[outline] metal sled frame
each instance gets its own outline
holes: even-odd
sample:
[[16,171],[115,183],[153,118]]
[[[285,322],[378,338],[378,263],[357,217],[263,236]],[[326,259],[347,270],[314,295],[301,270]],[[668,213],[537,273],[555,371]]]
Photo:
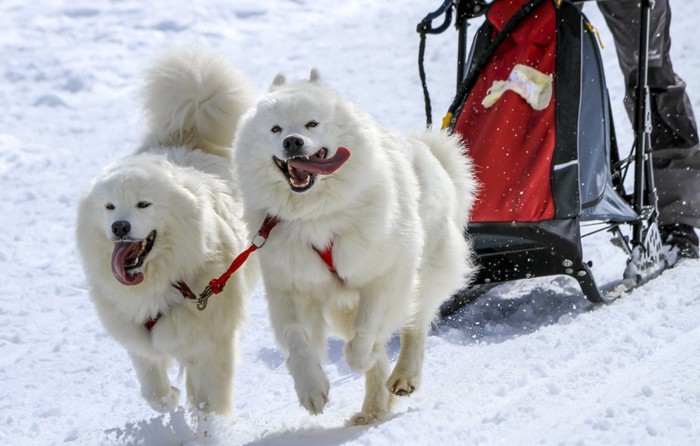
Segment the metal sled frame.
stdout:
[[[579,218],[554,220],[532,223],[470,222],[465,236],[471,238],[480,268],[472,286],[459,292],[441,308],[441,316],[446,317],[483,294],[495,285],[501,282],[547,276],[566,275],[576,280],[587,299],[595,303],[609,303],[616,299],[621,292],[638,286],[655,277],[668,266],[660,255],[661,247],[656,221],[658,213],[651,163],[651,127],[649,90],[647,85],[650,0],[642,0],[640,11],[641,16],[639,62],[634,129],[635,141],[631,157],[621,161],[617,159],[617,150],[613,150],[612,180],[621,196],[631,204],[638,217],[632,221],[608,223],[606,228],[617,237],[616,241],[628,254],[628,268],[617,292],[604,291],[597,285],[590,268],[591,264],[584,261],[580,240],[581,222]],[[467,52],[467,30],[470,19],[483,15],[489,7],[485,0],[446,0],[440,8],[427,16],[418,26],[421,39],[420,58],[425,50],[425,35],[439,33],[448,28],[454,8],[458,33],[457,82],[457,95],[469,81],[466,70]],[[625,194],[621,179],[625,163],[635,162],[633,195]],[[426,100],[426,113],[431,112],[423,67],[419,66]],[[630,225],[633,237],[624,237],[620,230],[620,225]],[[443,24],[433,30],[431,22],[444,14],[446,18]],[[532,9],[541,2],[534,0],[524,6]],[[615,146],[614,127],[611,122],[611,137]],[[473,86],[466,85],[467,91]]]

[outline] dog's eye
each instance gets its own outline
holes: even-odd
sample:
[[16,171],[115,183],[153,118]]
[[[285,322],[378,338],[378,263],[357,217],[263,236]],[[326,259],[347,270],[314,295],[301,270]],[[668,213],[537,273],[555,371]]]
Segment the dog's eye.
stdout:
[[150,203],[145,201],[141,201],[137,203],[137,208],[139,208],[141,209],[149,207],[152,204]]
[[281,126],[275,125],[271,128],[271,132],[276,133],[280,133],[282,130]]
[[311,120],[304,126],[308,129],[316,127],[319,123],[317,121]]
[[106,205],[105,203],[105,208],[108,210],[113,210],[115,209],[115,205],[111,203],[107,203]]

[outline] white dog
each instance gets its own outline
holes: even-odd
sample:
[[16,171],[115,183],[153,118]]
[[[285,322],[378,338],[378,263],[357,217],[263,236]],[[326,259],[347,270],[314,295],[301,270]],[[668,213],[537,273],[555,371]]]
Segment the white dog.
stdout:
[[[267,94],[240,120],[234,150],[234,162],[243,195],[249,228],[259,227],[267,216],[277,223],[259,254],[274,333],[279,344],[288,354],[287,362],[301,405],[314,415],[322,412],[328,400],[329,383],[320,363],[327,349],[327,326],[347,340],[343,354],[350,368],[365,373],[366,391],[362,410],[351,418],[351,424],[366,424],[383,417],[389,411],[393,395],[410,395],[420,384],[426,335],[440,305],[467,281],[473,270],[469,244],[463,233],[476,189],[471,167],[458,140],[444,133],[427,131],[408,137],[384,129],[356,107],[342,98],[320,80],[316,70],[312,70],[310,80],[288,85],[280,74]],[[400,356],[390,378],[385,344],[397,330],[402,335]]]
[[145,102],[149,128],[142,146],[137,152],[108,166],[92,183],[79,205],[77,228],[78,247],[90,288],[90,296],[107,331],[127,349],[141,386],[141,394],[155,410],[163,411],[178,405],[179,390],[170,384],[167,373],[171,357],[175,358],[185,371],[187,392],[191,406],[206,412],[228,413],[230,406],[237,331],[244,318],[244,309],[258,274],[256,262],[251,262],[235,275],[221,294],[212,297],[203,312],[179,290],[185,284],[197,293],[226,270],[232,258],[247,246],[247,230],[242,220],[243,207],[233,185],[230,155],[234,129],[231,125],[254,103],[254,97],[245,79],[221,58],[192,49],[181,49],[164,55],[146,75]]

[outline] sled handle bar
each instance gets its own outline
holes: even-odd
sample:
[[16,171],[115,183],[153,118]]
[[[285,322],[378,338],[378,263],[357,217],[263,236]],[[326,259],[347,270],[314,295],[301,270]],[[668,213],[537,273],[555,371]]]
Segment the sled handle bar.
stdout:
[[[436,10],[426,15],[426,17],[417,25],[417,32],[420,34],[439,34],[445,31],[452,21],[452,14],[453,0],[445,0],[441,6]],[[445,16],[445,21],[439,27],[435,28],[432,27],[432,21],[444,14]]]

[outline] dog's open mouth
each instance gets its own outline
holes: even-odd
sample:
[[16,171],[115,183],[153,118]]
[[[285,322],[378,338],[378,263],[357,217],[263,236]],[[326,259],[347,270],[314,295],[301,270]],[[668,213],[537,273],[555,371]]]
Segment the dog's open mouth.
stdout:
[[114,277],[122,284],[128,286],[136,285],[142,282],[144,278],[143,271],[139,269],[143,266],[144,260],[153,247],[157,231],[153,230],[145,239],[137,240],[124,240],[115,242],[111,264]]
[[327,158],[328,150],[323,147],[312,156],[294,157],[283,160],[273,156],[273,160],[282,172],[287,178],[291,189],[296,192],[304,192],[312,187],[317,175],[329,175],[333,173],[342,166],[349,157],[350,153],[348,149],[344,147],[339,147],[335,154],[331,158]]

